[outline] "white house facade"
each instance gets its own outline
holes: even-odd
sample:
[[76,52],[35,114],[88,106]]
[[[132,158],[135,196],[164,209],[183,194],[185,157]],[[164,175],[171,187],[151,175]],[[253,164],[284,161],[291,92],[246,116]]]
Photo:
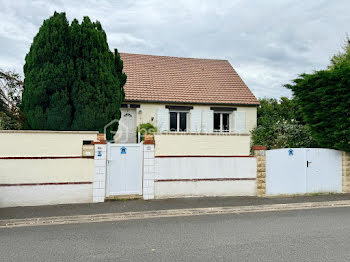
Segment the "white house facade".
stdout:
[[126,97],[121,109],[121,119],[116,142],[123,142],[136,143],[136,129],[140,124],[149,123],[157,127],[157,132],[164,134],[168,133],[186,135],[206,135],[210,134],[221,135],[249,135],[250,131],[256,126],[258,101],[227,60],[184,58],[120,53],[124,64],[124,70],[128,76],[125,88]]

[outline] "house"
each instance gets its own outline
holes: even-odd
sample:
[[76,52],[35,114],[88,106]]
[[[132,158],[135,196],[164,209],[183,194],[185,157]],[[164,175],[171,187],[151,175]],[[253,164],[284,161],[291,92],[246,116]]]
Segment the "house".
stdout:
[[[250,130],[256,126],[258,101],[227,60],[184,58],[121,53],[121,57],[124,63],[124,69],[128,77],[125,87],[126,97],[121,109],[121,117],[115,143],[106,143],[104,135],[85,131],[57,131],[9,130],[0,132],[0,172],[2,179],[0,194],[0,207],[26,205],[103,202],[105,197],[126,196],[143,196],[143,199],[203,196],[255,196],[257,184],[262,195],[265,191],[265,178],[257,180],[257,170],[260,178],[266,176],[266,170],[260,161],[257,165],[257,158],[250,154]],[[136,144],[136,127],[142,123],[151,123],[158,128],[153,141]],[[46,175],[50,169],[50,176]]]
[[[124,70],[127,75],[127,81],[124,88],[126,97],[121,109],[121,118],[117,142],[136,143],[136,127],[143,123],[150,123],[157,127],[159,133],[166,134],[198,135],[211,134],[236,135],[249,136],[249,131],[257,125],[257,108],[260,103],[227,60],[188,58],[122,53],[121,58],[124,64]],[[195,139],[193,135],[190,139]]]

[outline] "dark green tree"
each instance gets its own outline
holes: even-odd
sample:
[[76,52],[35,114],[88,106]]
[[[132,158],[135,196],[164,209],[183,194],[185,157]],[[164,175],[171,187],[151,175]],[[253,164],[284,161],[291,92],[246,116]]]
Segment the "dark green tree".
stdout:
[[285,85],[293,91],[297,102],[300,107],[303,117],[310,129],[312,135],[321,147],[332,148],[350,152],[350,59],[346,59],[335,65],[330,69],[316,72],[312,74],[302,74],[298,79],[293,80],[293,84]]
[[72,115],[73,109],[70,100],[70,96],[74,64],[70,54],[69,24],[64,13],[57,13],[55,12],[53,16],[46,20],[40,28],[38,34],[35,36],[29,52],[26,56],[25,60],[24,71],[25,78],[24,83],[25,87],[23,92],[22,105],[22,109],[26,117],[26,128],[33,129],[69,130],[72,120]]
[[[72,93],[71,97],[74,110],[74,115],[72,125],[72,129],[77,130],[90,130],[97,129],[102,131],[105,125],[111,121],[120,118],[120,105],[124,98],[124,94],[123,87],[126,81],[126,75],[122,73],[123,65],[117,50],[115,55],[110,51],[107,42],[106,35],[99,22],[93,23],[85,16],[81,24],[77,20],[73,20],[70,31],[72,41],[71,43],[72,57],[75,62],[74,71],[74,81],[72,87]],[[108,128],[115,130],[117,125]]]
[[[35,38],[29,53],[26,57],[25,72],[25,87],[23,97],[23,110],[27,118],[28,127],[34,129],[67,130],[96,130],[103,131],[105,126],[111,121],[120,118],[120,106],[124,98],[124,92],[123,87],[126,81],[126,76],[123,72],[123,63],[116,49],[115,56],[109,49],[106,34],[99,22],[92,22],[85,16],[81,24],[75,19],[70,26],[64,13],[59,14],[55,12],[53,16],[44,22]],[[117,124],[109,126],[108,131],[117,129]]]

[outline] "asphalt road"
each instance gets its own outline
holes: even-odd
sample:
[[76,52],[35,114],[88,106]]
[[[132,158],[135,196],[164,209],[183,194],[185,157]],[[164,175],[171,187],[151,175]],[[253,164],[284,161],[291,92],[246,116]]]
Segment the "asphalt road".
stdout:
[[50,226],[28,227],[5,229],[0,229],[0,261],[173,261],[319,261],[350,261],[350,208],[331,208],[325,209],[222,215],[214,215],[136,220],[116,222]]

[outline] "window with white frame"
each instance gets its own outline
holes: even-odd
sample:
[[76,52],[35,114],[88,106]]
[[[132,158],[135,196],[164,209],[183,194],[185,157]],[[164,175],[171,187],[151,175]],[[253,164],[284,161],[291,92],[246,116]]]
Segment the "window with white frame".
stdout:
[[173,132],[185,132],[189,131],[189,113],[193,108],[193,106],[185,106],[171,105],[167,105],[165,106],[169,113],[168,124],[169,122],[169,130]]
[[170,131],[177,132],[186,132],[188,129],[188,112],[186,111],[171,111],[169,112],[170,116]]
[[214,132],[230,132],[230,127],[231,123],[230,122],[231,117],[231,113],[227,112],[214,112],[214,122],[213,129],[214,127]]

